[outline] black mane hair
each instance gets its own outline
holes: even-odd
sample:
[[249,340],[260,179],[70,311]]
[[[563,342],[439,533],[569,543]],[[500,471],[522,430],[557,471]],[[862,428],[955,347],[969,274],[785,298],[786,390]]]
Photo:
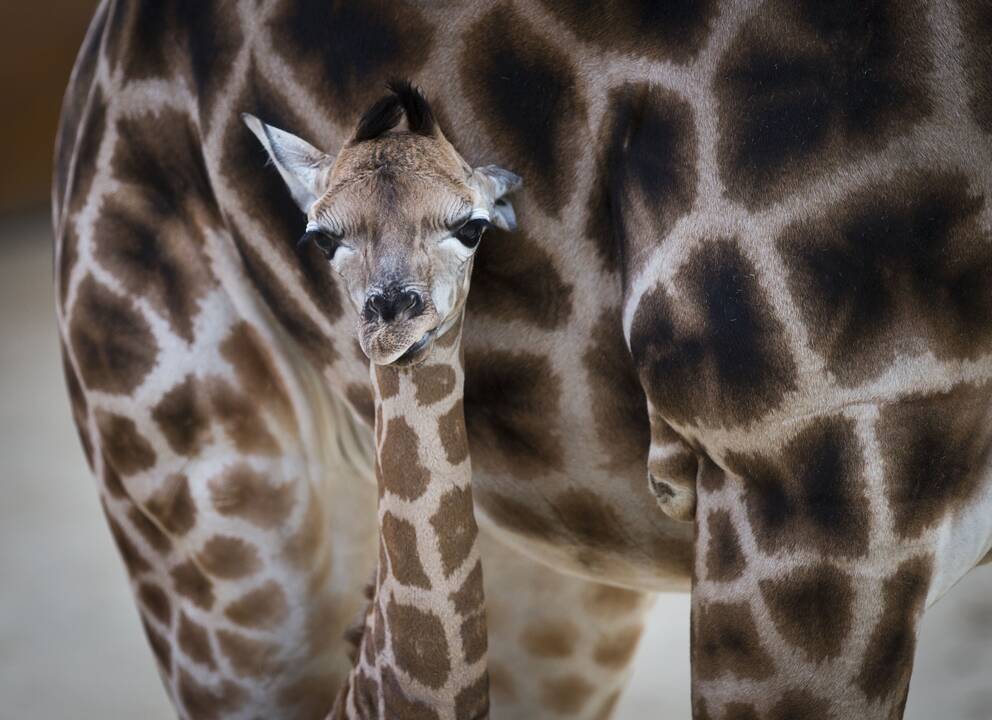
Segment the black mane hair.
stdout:
[[356,143],[374,139],[397,126],[402,116],[405,115],[410,132],[427,136],[433,135],[435,127],[435,119],[429,104],[420,89],[412,85],[409,80],[393,80],[386,84],[391,93],[379,99],[364,113],[360,120],[352,141]]

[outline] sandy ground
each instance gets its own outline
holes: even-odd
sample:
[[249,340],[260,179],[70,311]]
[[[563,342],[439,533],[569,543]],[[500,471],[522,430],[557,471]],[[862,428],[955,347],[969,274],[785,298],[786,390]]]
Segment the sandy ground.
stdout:
[[[0,476],[4,487],[0,511],[0,717],[30,720],[139,718],[149,720],[173,717],[143,638],[121,566],[100,512],[97,496],[72,427],[59,364],[53,314],[50,235],[44,217],[0,222]],[[992,569],[973,572],[926,615],[907,714],[912,720],[992,720]],[[633,680],[615,715],[622,720],[689,719],[688,596],[670,595],[660,597],[637,657]]]

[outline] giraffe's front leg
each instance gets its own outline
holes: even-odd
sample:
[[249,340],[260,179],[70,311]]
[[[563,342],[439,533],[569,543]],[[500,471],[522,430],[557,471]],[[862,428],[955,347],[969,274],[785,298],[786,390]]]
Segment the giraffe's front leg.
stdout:
[[918,625],[927,601],[936,564],[935,545],[927,535],[902,543],[893,537],[884,503],[887,490],[880,459],[868,457],[870,419],[851,414],[816,418],[789,430],[775,448],[753,453],[728,453],[719,467],[707,460],[698,482],[697,533],[692,596],[692,685],[694,718],[714,720],[729,718],[782,718],[901,719],[910,680]]

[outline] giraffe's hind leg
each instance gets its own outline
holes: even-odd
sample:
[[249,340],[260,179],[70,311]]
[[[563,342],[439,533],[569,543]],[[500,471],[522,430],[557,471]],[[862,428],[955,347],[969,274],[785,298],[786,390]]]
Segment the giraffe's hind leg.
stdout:
[[265,351],[252,342],[258,337],[245,321],[238,321],[215,352],[238,345],[232,373],[203,361],[153,402],[118,402],[82,391],[70,352],[67,369],[81,432],[90,445],[106,518],[128,571],[145,631],[167,689],[181,716],[191,718],[257,716],[323,718],[351,664],[345,632],[364,607],[363,588],[375,564],[374,488],[339,466],[305,440],[326,417],[303,418],[291,399],[267,391],[284,385],[284,378],[259,376]]
[[612,716],[613,709],[628,679],[633,657],[653,601],[653,595],[599,584],[560,573],[525,556],[498,541],[483,529],[480,533],[489,633],[489,657],[492,717],[496,720],[523,718],[584,718],[604,720]]
[[[189,718],[277,717],[322,718],[351,665],[345,632],[364,607],[363,589],[375,565],[375,491],[343,457],[334,427],[343,415],[321,381],[274,322],[247,279],[223,223],[202,199],[170,202],[173,178],[198,174],[194,160],[148,142],[141,167],[161,165],[159,188],[130,176],[111,187],[100,177],[73,188],[66,222],[58,231],[59,322],[74,415],[100,486],[101,499],[111,531],[129,572],[136,601],[165,685],[180,715]],[[144,125],[132,124],[127,138],[143,137]]]

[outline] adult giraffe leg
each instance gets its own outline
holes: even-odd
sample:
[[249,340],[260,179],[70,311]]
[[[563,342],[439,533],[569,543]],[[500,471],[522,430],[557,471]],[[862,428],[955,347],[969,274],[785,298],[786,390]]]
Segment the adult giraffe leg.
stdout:
[[[250,709],[272,717],[323,718],[351,663],[344,633],[364,605],[362,590],[374,564],[374,534],[368,531],[374,511],[374,491],[340,468],[324,465],[291,433],[272,430],[279,454],[241,452],[225,446],[220,436],[232,430],[248,440],[250,417],[212,423],[216,442],[190,457],[162,457],[167,453],[145,412],[106,408],[97,397],[88,397],[89,416],[81,429],[96,449],[96,472],[102,478],[101,499],[111,531],[127,568],[145,630],[168,692],[182,717],[240,717]],[[217,396],[199,397],[200,389],[191,392],[190,402],[248,404],[248,388],[234,386]],[[183,399],[167,394],[159,408]],[[139,467],[155,456],[155,468]]]
[[525,556],[494,538],[483,526],[480,536],[488,624],[491,709],[493,720],[511,720],[515,718],[557,718],[606,720],[611,717],[615,705],[630,676],[631,663],[653,602],[653,595],[600,584],[564,574]]
[[335,418],[341,415],[312,370],[277,329],[253,291],[240,268],[232,240],[210,213],[159,217],[156,190],[121,182],[113,195],[70,201],[73,208],[87,207],[88,219],[71,212],[59,237],[60,324],[74,416],[95,471],[102,480],[101,497],[109,525],[131,577],[133,591],[167,690],[182,718],[258,717],[322,718],[351,664],[344,632],[365,603],[361,592],[375,564],[374,490],[353,475],[337,450]]
[[[887,506],[904,481],[892,458],[913,458],[912,449],[898,439],[883,458],[878,449],[889,443],[876,428],[887,411],[865,406],[791,424],[779,441],[754,452],[728,452],[720,468],[707,460],[698,481],[697,534],[692,597],[692,684],[694,717],[715,720],[727,718],[900,718],[906,702],[919,621],[932,593],[932,580],[940,562],[934,533],[923,533],[910,540],[895,536]],[[908,481],[919,486],[938,481],[922,464]],[[905,496],[896,512],[911,512],[912,500]]]

